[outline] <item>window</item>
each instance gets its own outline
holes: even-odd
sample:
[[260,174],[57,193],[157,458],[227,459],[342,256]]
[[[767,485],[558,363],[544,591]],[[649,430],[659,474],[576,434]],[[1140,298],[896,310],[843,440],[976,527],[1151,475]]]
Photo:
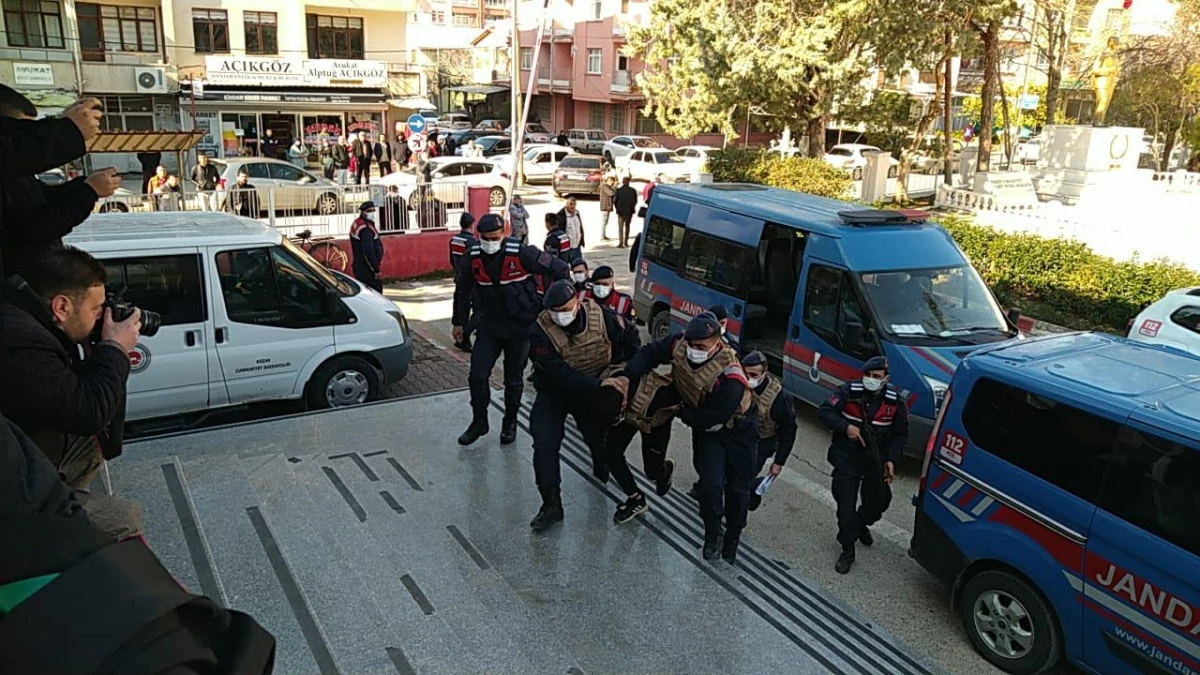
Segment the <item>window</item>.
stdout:
[[683,269],[677,273],[687,278],[738,298],[745,298],[747,284],[747,273],[752,265],[753,251],[743,246],[697,233],[692,231],[685,244],[685,260]]
[[637,124],[636,133],[644,135],[655,134],[660,134],[664,133],[662,128],[654,117],[647,117],[641,108],[638,108],[636,114]]
[[625,109],[622,105],[610,105],[610,112],[609,131],[616,133],[624,133],[624,117]]
[[220,279],[224,301],[229,318],[234,322],[294,328],[310,327],[331,324],[324,311],[326,289],[292,253],[279,247],[271,247],[220,252],[217,256],[217,267],[221,272]]
[[522,47],[520,50],[520,68],[523,70],[531,70],[532,64],[533,50],[529,47]]
[[362,18],[336,17],[308,14],[307,19],[308,43],[309,58],[318,59],[362,59],[364,55],[364,31]]
[[1006,461],[1035,476],[1089,502],[1095,502],[1112,454],[1113,442],[1121,428],[1118,423],[1036,394],[986,378],[977,381],[968,398],[962,415],[963,425],[972,443],[988,453]]
[[153,106],[151,97],[147,96],[100,96],[105,113],[101,120],[101,131],[149,131],[154,130]]
[[847,272],[822,265],[813,265],[809,268],[804,310],[804,323],[822,339],[860,360],[866,360],[877,353],[874,337],[870,330],[868,317]]
[[678,257],[686,230],[682,224],[665,219],[660,216],[652,216],[647,229],[645,244],[643,248],[643,259],[654,262],[671,269],[675,269],[678,262]]
[[867,273],[860,275],[867,299],[879,318],[883,331],[902,337],[918,337],[933,336],[944,338],[965,336],[977,333],[1007,333],[1009,329],[1003,314],[983,280],[971,265],[960,267]]
[[314,182],[308,174],[294,165],[282,163],[271,163],[266,165],[268,168],[271,180],[277,180],[293,182]]
[[269,180],[270,178],[268,171],[268,164],[263,162],[252,162],[243,165],[240,169],[245,171],[250,179],[262,179]]
[[589,48],[587,51],[587,74],[600,74],[602,67],[602,49],[598,48]]
[[1124,10],[1117,8],[1107,10],[1103,31],[1108,34],[1115,34],[1119,33],[1123,22],[1124,14]]
[[8,45],[12,47],[29,47],[64,48],[63,26],[60,3],[55,0],[3,0],[4,18]]
[[475,19],[472,15],[458,14],[453,14],[453,25],[461,27],[475,27]]
[[598,20],[602,18],[603,8],[603,0],[593,0],[593,18]]
[[1200,530],[1194,526],[1200,516],[1200,452],[1195,448],[1190,448],[1149,433],[1126,427],[1118,433],[1113,467],[1102,498],[1101,508],[1144,530],[1195,554],[1200,554]]
[[592,102],[589,106],[589,127],[601,129],[604,127],[605,119],[605,104]]
[[1185,329],[1195,333],[1200,333],[1200,307],[1194,306],[1187,306],[1179,309],[1170,315],[1170,320],[1175,324]]
[[196,53],[229,53],[228,19],[226,10],[192,9],[194,48]]
[[134,259],[117,259],[104,261],[108,277],[106,291],[122,294],[125,300],[138,307],[157,312],[162,315],[162,326],[202,323],[208,318],[199,255],[185,255],[141,257]]
[[105,61],[105,52],[158,52],[158,35],[157,12],[154,8],[98,5],[91,3],[78,3],[77,8],[77,17],[79,25],[81,49],[84,61]]
[[278,39],[277,14],[273,12],[265,12],[245,11],[244,16],[244,24],[246,47],[246,54],[260,54],[271,55],[278,54]]
[[432,23],[436,25],[446,25],[447,22],[446,17],[446,13],[443,11],[432,11],[431,14]]

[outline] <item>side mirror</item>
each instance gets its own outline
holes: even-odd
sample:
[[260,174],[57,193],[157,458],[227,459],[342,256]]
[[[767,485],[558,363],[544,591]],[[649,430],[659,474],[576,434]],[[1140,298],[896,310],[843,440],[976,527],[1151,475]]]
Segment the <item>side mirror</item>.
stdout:
[[1021,312],[1020,308],[1016,307],[1012,307],[1008,309],[1006,316],[1011,325],[1015,326],[1019,326],[1019,321],[1021,317]]

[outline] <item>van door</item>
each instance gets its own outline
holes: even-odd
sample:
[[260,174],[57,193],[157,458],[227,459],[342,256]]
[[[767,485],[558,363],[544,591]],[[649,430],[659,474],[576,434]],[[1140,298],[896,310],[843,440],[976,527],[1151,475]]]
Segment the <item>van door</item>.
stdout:
[[1200,528],[1200,444],[1133,419],[1118,434],[1112,465],[1089,536],[1084,577],[1071,580],[1084,597],[1084,662],[1100,673],[1200,672]]
[[863,362],[880,353],[865,304],[848,271],[820,260],[806,258],[802,278],[797,291],[785,349],[784,369],[785,383],[790,391],[811,404],[818,405],[826,399],[830,391],[844,382],[859,379]]
[[716,305],[722,305],[729,311],[728,338],[734,343],[740,342],[745,319],[750,270],[753,266],[754,250],[749,247],[689,229],[684,237],[682,261],[676,273],[689,283],[676,283],[671,309],[671,321],[680,332],[690,319]]
[[326,287],[290,252],[279,245],[239,249],[209,248],[219,274],[210,285],[213,295],[215,324],[213,337],[231,403],[288,398],[297,388],[298,377],[310,360],[320,353],[334,349],[334,318],[326,314]]
[[149,254],[103,259],[108,275],[107,291],[121,293],[126,301],[140,308],[157,312],[163,317],[161,327],[154,337],[142,336],[130,356],[131,372],[127,387],[128,397],[126,416],[129,421],[202,410],[209,407],[210,367],[216,366],[209,335],[210,304],[206,292],[200,250],[194,247],[163,250]]

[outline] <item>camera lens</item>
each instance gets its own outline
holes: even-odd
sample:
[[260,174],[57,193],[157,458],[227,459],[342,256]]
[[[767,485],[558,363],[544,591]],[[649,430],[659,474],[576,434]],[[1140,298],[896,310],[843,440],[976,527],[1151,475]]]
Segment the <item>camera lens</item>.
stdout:
[[152,337],[156,335],[161,325],[161,314],[149,310],[141,309],[141,324],[140,335],[147,337]]

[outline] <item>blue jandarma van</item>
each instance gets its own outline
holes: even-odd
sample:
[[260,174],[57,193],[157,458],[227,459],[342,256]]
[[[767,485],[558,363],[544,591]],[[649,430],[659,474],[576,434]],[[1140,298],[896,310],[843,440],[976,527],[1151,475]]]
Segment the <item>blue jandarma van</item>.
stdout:
[[842,382],[858,378],[863,361],[880,353],[890,358],[892,382],[904,391],[911,415],[910,454],[919,455],[924,448],[937,406],[960,359],[980,346],[1017,338],[1017,328],[946,231],[924,220],[926,213],[862,210],[843,202],[760,185],[717,184],[658,185],[646,214],[635,286],[635,308],[656,339],[683,328],[689,318],[719,303],[730,309],[729,334],[744,350],[757,349],[767,354],[790,393],[817,406]]
[[1083,333],[1025,341],[976,351],[958,366],[926,452],[910,553],[923,566],[951,586],[952,603],[971,642],[986,659],[1010,673],[1040,673],[1064,658],[1087,672],[1108,675],[1155,673],[1182,675],[1200,673],[1200,359],[1160,346],[1149,346],[1106,335]]

